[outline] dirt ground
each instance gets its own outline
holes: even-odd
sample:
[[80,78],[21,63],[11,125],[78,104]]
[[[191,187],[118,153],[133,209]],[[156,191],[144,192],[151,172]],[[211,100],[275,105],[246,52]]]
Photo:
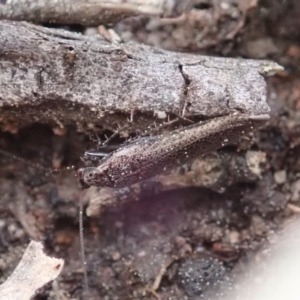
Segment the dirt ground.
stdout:
[[[300,76],[299,68],[300,54],[300,2],[296,0],[264,0],[259,2],[251,0],[226,0],[222,1],[198,0],[192,11],[176,19],[151,19],[143,17],[130,18],[116,25],[114,29],[124,41],[132,40],[172,50],[219,56],[264,59],[271,59],[285,67],[284,75],[268,78],[268,102],[271,108],[271,120],[256,133],[250,150],[261,153],[265,158],[259,168],[261,175],[248,180],[235,181],[222,189],[198,188],[175,189],[158,194],[146,189],[138,200],[106,208],[102,214],[84,218],[84,230],[89,287],[88,295],[84,297],[82,288],[83,276],[78,229],[78,204],[80,200],[91,197],[88,191],[80,191],[74,172],[66,171],[61,174],[51,175],[32,164],[48,167],[56,166],[81,165],[80,156],[93,143],[89,137],[70,127],[65,135],[55,135],[51,128],[38,124],[22,129],[18,134],[0,133],[0,148],[23,158],[32,165],[12,157],[0,156],[0,274],[2,282],[13,271],[30,239],[43,240],[47,253],[65,259],[65,267],[61,275],[54,285],[45,287],[35,299],[170,299],[216,299],[234,286],[235,278],[242,273],[249,262],[266,244],[270,234],[283,228],[288,221],[300,212]],[[85,28],[75,28],[85,33]]]

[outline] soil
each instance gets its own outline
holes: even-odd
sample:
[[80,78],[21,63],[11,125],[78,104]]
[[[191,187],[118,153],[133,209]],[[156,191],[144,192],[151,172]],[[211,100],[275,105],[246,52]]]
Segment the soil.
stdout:
[[274,1],[227,0],[221,1],[197,0],[193,10],[176,19],[154,19],[143,17],[128,18],[113,27],[124,41],[133,40],[171,50],[211,55],[274,60],[285,67],[284,75],[268,78],[268,102],[271,108],[271,120],[257,132],[251,149],[265,154],[266,160],[260,167],[261,176],[250,183],[240,182],[225,188],[220,192],[205,188],[175,189],[157,194],[145,192],[138,200],[106,208],[101,215],[84,218],[84,235],[89,285],[89,291],[83,291],[83,270],[80,252],[78,209],[79,202],[86,197],[87,191],[80,191],[74,171],[66,171],[60,174],[52,174],[40,167],[81,166],[80,156],[93,143],[90,138],[71,127],[64,132],[58,132],[47,126],[35,124],[21,130],[16,134],[0,133],[0,148],[23,159],[0,155],[0,204],[0,274],[2,282],[13,271],[30,239],[42,240],[48,254],[65,259],[65,267],[55,286],[46,286],[34,299],[170,299],[215,299],[233,287],[235,280],[255,255],[265,248],[271,233],[281,230],[289,220],[300,212],[300,53],[299,37],[300,33],[300,2],[296,0]]

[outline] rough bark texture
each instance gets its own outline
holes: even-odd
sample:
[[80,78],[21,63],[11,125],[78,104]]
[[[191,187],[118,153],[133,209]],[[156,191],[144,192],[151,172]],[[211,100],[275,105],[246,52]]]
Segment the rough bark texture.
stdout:
[[167,17],[176,16],[180,14],[189,7],[190,7],[193,1],[167,0],[131,0],[127,1],[121,0],[91,0],[87,1],[81,0],[62,0],[58,1],[54,0],[44,0],[40,1],[34,0],[17,0],[9,1],[5,0],[0,2],[0,19],[21,20],[36,23],[80,24],[86,26],[96,26],[102,24],[113,24],[127,17],[142,14],[154,16],[163,16]]
[[225,115],[235,111],[242,111],[249,114],[262,114],[270,112],[266,100],[266,82],[261,74],[270,75],[281,69],[277,64],[267,61],[220,58],[175,53],[133,43],[122,45],[113,45],[96,37],[92,38],[64,31],[44,28],[24,23],[1,21],[0,26],[0,80],[1,84],[0,97],[0,115],[3,128],[17,126],[21,123],[26,124],[35,122],[63,124],[78,123],[95,123],[109,127],[112,124],[126,122],[131,113],[135,113],[136,126],[142,131],[155,121],[161,122],[163,120],[154,116],[156,112],[162,112],[165,116],[169,114],[189,117],[196,116],[209,117]]

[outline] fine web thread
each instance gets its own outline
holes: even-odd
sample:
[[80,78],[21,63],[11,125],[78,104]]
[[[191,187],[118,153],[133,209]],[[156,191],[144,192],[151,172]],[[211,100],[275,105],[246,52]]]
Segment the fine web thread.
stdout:
[[[81,256],[83,268],[84,281],[83,285],[84,291],[88,293],[89,291],[88,280],[86,262],[85,252],[84,239],[83,217],[83,205],[82,201],[79,201],[79,236],[80,238]],[[47,171],[49,175],[57,172],[61,172],[67,170],[74,170],[75,168],[74,166],[62,168],[60,169],[55,169],[47,168],[37,163],[32,163],[23,158],[6,151],[0,148],[0,152],[1,154],[12,158],[25,163],[28,165],[40,170]]]
[[28,165],[35,167],[37,169],[43,170],[46,171],[51,171],[51,169],[49,168],[44,167],[41,165],[37,163],[33,163],[29,162],[25,159],[13,154],[6,151],[2,149],[0,149],[0,153],[4,155],[15,159],[25,163]]
[[87,268],[85,252],[84,236],[83,217],[83,205],[82,201],[79,201],[79,229],[80,245],[81,257],[83,268],[83,274],[84,278],[83,287],[85,292],[88,293],[89,291],[88,281]]
[[64,167],[59,169],[57,169],[47,168],[38,163],[33,163],[23,158],[6,151],[2,149],[0,149],[0,152],[1,154],[6,156],[25,163],[28,165],[40,170],[46,171],[47,172],[46,175],[49,175],[55,173],[59,173],[64,171],[73,170],[75,169],[75,166]]

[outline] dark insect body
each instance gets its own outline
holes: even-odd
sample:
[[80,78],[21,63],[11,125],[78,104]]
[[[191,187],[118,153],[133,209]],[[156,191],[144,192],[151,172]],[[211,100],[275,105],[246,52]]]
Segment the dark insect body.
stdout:
[[162,173],[175,167],[181,165],[198,156],[206,154],[227,145],[237,143],[241,136],[245,136],[265,123],[269,118],[268,114],[256,115],[235,114],[216,118],[211,120],[195,124],[160,135],[149,137],[140,138],[126,144],[117,150],[101,158],[103,156],[96,152],[86,152],[84,157],[100,162],[98,166],[82,168],[78,170],[78,177],[83,189],[91,186],[110,187],[114,188],[127,186],[144,180]]

